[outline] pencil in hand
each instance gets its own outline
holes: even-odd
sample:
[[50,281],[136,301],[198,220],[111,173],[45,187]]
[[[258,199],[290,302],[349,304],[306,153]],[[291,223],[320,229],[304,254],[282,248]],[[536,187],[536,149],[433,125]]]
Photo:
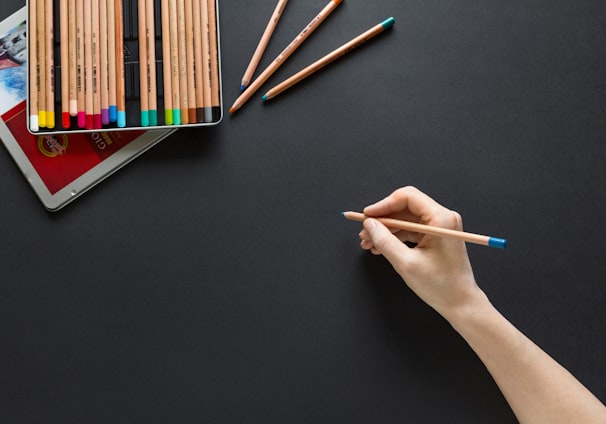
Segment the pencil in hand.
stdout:
[[[463,241],[482,245],[492,247],[504,249],[507,245],[507,240],[500,238],[476,234],[433,226],[390,218],[380,217],[372,217],[391,229],[397,229],[424,234],[442,237],[457,239]],[[359,212],[348,211],[341,213],[346,219],[362,222],[369,217]]]
[[265,101],[271,99],[301,81],[352,50],[386,30],[392,27],[395,22],[395,18],[391,17],[379,24],[366,31],[322,58],[305,68],[271,89],[261,98]]

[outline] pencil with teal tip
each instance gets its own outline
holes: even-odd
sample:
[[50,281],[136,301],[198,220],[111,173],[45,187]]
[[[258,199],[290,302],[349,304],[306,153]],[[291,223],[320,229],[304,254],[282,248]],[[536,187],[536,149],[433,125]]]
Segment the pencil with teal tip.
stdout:
[[244,91],[250,82],[275,29],[288,1],[289,0],[279,0],[269,21],[260,40],[248,66],[241,81],[241,91]]
[[395,22],[395,18],[391,17],[376,25],[335,50],[310,65],[269,90],[266,94],[262,96],[264,102],[276,96],[318,71],[327,65],[339,58],[393,26]]
[[275,72],[303,43],[325,20],[344,0],[331,0],[291,42],[274,60],[249,86],[236,100],[229,110],[232,114],[242,107],[250,98]]
[[[503,249],[507,247],[507,240],[500,238],[477,234],[460,231],[433,226],[412,222],[383,217],[371,217],[391,229],[397,229],[411,232],[456,239],[466,242]],[[362,222],[369,217],[359,212],[348,211],[341,214],[347,219],[355,221]]]

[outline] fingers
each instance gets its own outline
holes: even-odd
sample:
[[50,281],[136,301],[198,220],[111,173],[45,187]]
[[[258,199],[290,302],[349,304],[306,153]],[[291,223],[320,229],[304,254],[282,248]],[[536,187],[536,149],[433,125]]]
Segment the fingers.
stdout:
[[409,186],[398,189],[388,196],[372,205],[367,206],[364,210],[364,214],[368,216],[389,216],[410,221],[428,223],[434,215],[444,208],[430,197],[412,186]]
[[405,256],[409,249],[406,245],[388,229],[382,224],[374,219],[370,218],[365,220],[363,224],[365,233],[360,235],[363,237],[361,244],[362,248],[369,250],[374,254],[379,255],[383,255],[394,267],[398,268],[401,263],[405,260]]

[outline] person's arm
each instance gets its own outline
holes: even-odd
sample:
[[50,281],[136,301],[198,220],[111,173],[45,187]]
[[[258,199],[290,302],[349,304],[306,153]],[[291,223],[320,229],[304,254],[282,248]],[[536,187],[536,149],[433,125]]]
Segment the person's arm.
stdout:
[[[362,248],[375,254],[385,256],[411,289],[423,300],[443,316],[466,341],[486,366],[518,419],[522,423],[606,423],[606,407],[571,374],[517,329],[493,307],[484,293],[476,284],[464,242],[431,236],[400,231],[392,232],[375,219],[367,218],[360,233]],[[462,221],[460,215],[443,207],[423,193],[412,187],[407,187],[397,190],[385,199],[364,209],[365,216],[390,217],[453,229],[462,230]],[[403,241],[416,243],[415,247],[408,247]]]

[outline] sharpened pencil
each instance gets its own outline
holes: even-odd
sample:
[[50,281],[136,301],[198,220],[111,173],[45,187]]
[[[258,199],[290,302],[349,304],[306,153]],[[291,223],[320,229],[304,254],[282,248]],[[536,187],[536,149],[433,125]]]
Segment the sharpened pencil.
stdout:
[[173,125],[173,119],[172,94],[171,69],[170,31],[169,0],[161,0],[161,17],[162,39],[163,78],[163,90],[164,112],[164,121],[166,125]]
[[287,4],[288,0],[279,0],[259,42],[241,81],[241,91],[244,91],[250,82],[268,44],[282,14]]
[[70,129],[70,90],[69,81],[70,77],[69,70],[69,21],[68,0],[60,0],[59,7],[59,12],[60,16],[59,20],[60,34],[60,56],[61,66],[60,70],[61,92],[61,117],[62,127],[66,129]]
[[221,111],[219,63],[218,36],[217,9],[217,0],[207,0],[208,4],[208,18],[209,24],[208,31],[209,35],[210,53],[211,105],[209,112],[210,113],[207,117],[206,122],[218,121],[220,119]]
[[77,92],[77,58],[76,43],[77,37],[76,32],[77,28],[76,19],[76,0],[68,0],[68,20],[69,24],[68,31],[68,59],[69,81],[69,113],[71,117],[77,116],[78,109]]
[[46,0],[45,7],[46,33],[46,46],[45,50],[46,56],[46,109],[46,127],[50,129],[55,128],[55,103],[54,80],[54,29],[53,0]]
[[140,88],[139,92],[140,100],[140,122],[143,127],[149,126],[149,85],[148,63],[147,30],[146,7],[146,0],[138,0],[138,32],[139,54],[139,80]]
[[116,34],[115,38],[116,42],[116,99],[117,103],[116,107],[117,113],[117,126],[123,129],[126,125],[125,83],[124,70],[124,41],[123,4],[123,0],[115,0],[114,11],[115,9],[115,30]]
[[[460,231],[427,225],[423,224],[383,217],[371,217],[389,228],[403,230],[411,232],[443,237],[451,238],[477,244],[504,249],[508,245],[505,239],[482,235]],[[348,211],[341,213],[346,219],[362,222],[369,217],[359,212]]]
[[37,26],[37,0],[29,0],[28,28],[29,56],[28,54],[29,96],[29,124],[31,131],[39,131],[38,108],[38,99],[40,80],[40,71],[38,61],[38,44],[39,42]]
[[391,28],[395,22],[395,18],[391,17],[356,37],[347,43],[305,68],[271,89],[263,96],[263,101],[268,100],[276,96],[324,67],[382,32],[387,29]]
[[252,83],[236,100],[230,109],[230,112],[233,113],[239,109],[267,80],[320,25],[335,9],[338,5],[342,3],[342,0],[332,0],[322,10],[277,57]]

